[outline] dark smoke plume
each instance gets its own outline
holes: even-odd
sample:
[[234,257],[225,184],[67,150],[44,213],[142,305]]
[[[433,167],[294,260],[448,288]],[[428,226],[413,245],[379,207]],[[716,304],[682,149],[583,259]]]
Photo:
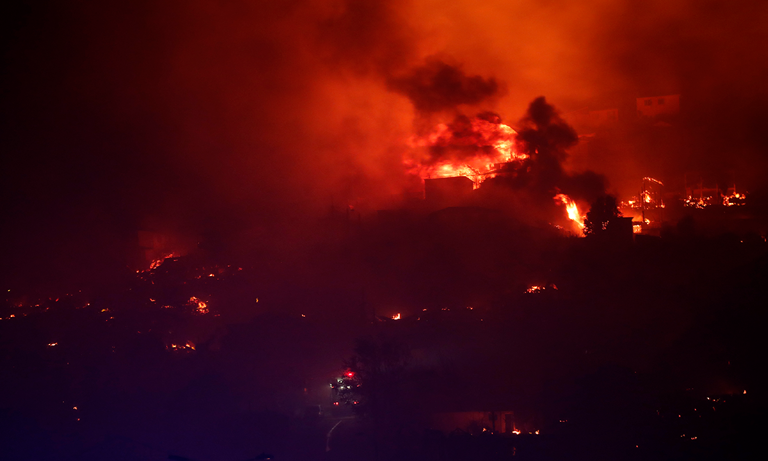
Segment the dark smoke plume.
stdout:
[[518,131],[517,141],[519,153],[528,154],[541,174],[552,175],[552,181],[557,182],[562,175],[562,168],[561,163],[567,156],[566,149],[578,143],[578,137],[576,133],[557,113],[552,105],[548,104],[543,96],[537,98],[530,104],[526,115],[521,121],[522,128]]
[[460,67],[448,64],[438,59],[429,59],[421,66],[412,69],[402,76],[390,78],[388,82],[389,88],[408,97],[419,112],[424,113],[432,113],[452,109],[464,104],[477,104],[499,94],[501,85],[493,78],[484,78],[480,76],[467,76]]
[[564,170],[563,165],[568,156],[567,150],[578,143],[578,137],[574,129],[563,120],[553,106],[543,97],[539,97],[530,103],[526,115],[521,119],[516,140],[517,154],[528,154],[528,159],[524,162],[511,167],[507,174],[488,180],[486,187],[502,186],[520,190],[524,189],[543,201],[549,201],[554,194],[563,192],[575,199],[590,202],[599,196],[605,194],[606,182],[605,177],[592,171],[569,173]]

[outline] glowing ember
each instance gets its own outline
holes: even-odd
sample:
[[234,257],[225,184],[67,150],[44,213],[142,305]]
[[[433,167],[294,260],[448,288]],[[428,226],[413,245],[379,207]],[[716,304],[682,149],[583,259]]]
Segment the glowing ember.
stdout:
[[642,194],[642,199],[644,203],[651,203],[652,199],[650,193],[647,191],[643,191]]
[[575,202],[571,198],[564,194],[558,194],[553,198],[560,203],[565,205],[568,216],[568,218],[576,224],[580,229],[584,229],[584,222],[585,217],[581,215]]
[[181,345],[173,344],[172,344],[167,348],[178,352],[185,351],[192,351],[196,350],[195,347],[194,343],[190,341],[186,341],[186,343]]
[[174,253],[170,253],[162,257],[156,259],[151,262],[149,267],[147,270],[143,271],[138,270],[135,272],[139,273],[142,272],[151,271],[158,268],[164,261],[168,259],[177,257],[178,256]]
[[654,178],[650,177],[645,177],[644,176],[643,181],[647,181],[655,183],[663,186],[663,182]]
[[553,283],[549,284],[545,286],[533,285],[526,289],[525,293],[534,294],[538,293],[542,293],[543,291],[551,289],[552,290],[558,290],[557,286]]
[[746,204],[746,194],[735,192],[729,195],[723,196],[723,206],[742,206]]
[[196,312],[200,314],[206,314],[210,312],[208,308],[207,303],[194,296],[191,296],[188,302],[188,305],[196,306]]
[[711,206],[721,206],[729,207],[746,205],[747,193],[743,192],[736,192],[735,184],[733,187],[723,191],[717,187],[711,188],[706,188],[702,186],[697,189],[687,189],[688,194],[683,200],[683,205],[687,207],[702,209]]
[[[419,176],[423,179],[464,176],[472,180],[476,189],[485,180],[495,176],[497,171],[503,164],[526,159],[527,155],[514,153],[513,146],[516,132],[509,126],[500,122],[499,117],[494,115],[469,119],[459,119],[450,126],[442,123],[437,125],[431,132],[424,136],[413,136],[408,143],[411,148],[429,148],[431,152],[421,157],[416,154],[404,160],[409,172]],[[436,159],[433,151],[439,151],[441,159]]]

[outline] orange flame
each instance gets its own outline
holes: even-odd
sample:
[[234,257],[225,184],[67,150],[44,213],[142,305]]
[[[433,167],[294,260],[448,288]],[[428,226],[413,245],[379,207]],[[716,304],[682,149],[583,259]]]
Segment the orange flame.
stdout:
[[651,177],[645,177],[644,176],[643,181],[646,181],[653,182],[662,186],[664,185],[662,181],[656,179]]
[[192,296],[189,300],[188,304],[192,305],[196,305],[196,312],[200,314],[205,314],[209,313],[209,309],[208,308],[207,303],[194,296]]
[[581,215],[575,202],[571,198],[564,194],[558,194],[553,198],[560,203],[565,205],[568,216],[568,218],[576,224],[581,230],[585,227],[583,222],[585,217]]
[[172,350],[175,351],[192,351],[196,350],[195,345],[192,341],[186,341],[186,343],[184,344],[177,344],[173,343],[169,346],[167,348]]
[[472,180],[476,189],[485,180],[495,176],[495,172],[501,164],[523,160],[529,156],[522,154],[517,154],[513,149],[513,142],[517,133],[508,125],[501,123],[496,123],[479,118],[475,118],[469,122],[468,131],[469,135],[456,135],[447,124],[440,123],[431,132],[424,136],[413,136],[408,143],[411,148],[436,147],[462,149],[471,148],[477,149],[477,154],[470,156],[463,156],[459,158],[450,158],[434,163],[428,163],[429,157],[419,158],[411,157],[403,160],[410,173],[420,176],[423,179],[464,176]]
[[[149,268],[145,271],[151,271],[158,268],[166,259],[174,258],[178,256],[174,253],[170,253],[166,255],[156,259],[151,262]],[[144,271],[138,270],[137,273],[143,272]]]

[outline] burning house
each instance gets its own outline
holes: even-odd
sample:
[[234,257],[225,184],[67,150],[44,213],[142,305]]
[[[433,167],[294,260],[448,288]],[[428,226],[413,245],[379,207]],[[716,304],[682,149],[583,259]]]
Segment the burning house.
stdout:
[[[408,141],[411,149],[403,160],[408,172],[421,178],[424,184],[426,206],[433,211],[441,208],[471,206],[502,210],[517,217],[538,221],[547,220],[575,235],[582,235],[584,217],[577,202],[587,203],[604,192],[603,179],[592,173],[569,173],[564,170],[563,162],[567,155],[566,150],[576,144],[577,138],[573,130],[542,97],[531,103],[528,114],[520,123],[519,131],[502,122],[498,114],[483,112],[474,117],[458,116],[449,124],[442,123]],[[579,194],[571,198],[571,189]]]
[[684,204],[687,207],[697,208],[702,209],[711,206],[723,206],[727,207],[738,206],[742,206],[746,204],[747,192],[738,188],[735,179],[735,173],[731,171],[730,185],[721,188],[721,183],[710,177],[705,178],[705,175],[701,172],[687,172],[684,177],[684,182],[685,194],[683,198]]

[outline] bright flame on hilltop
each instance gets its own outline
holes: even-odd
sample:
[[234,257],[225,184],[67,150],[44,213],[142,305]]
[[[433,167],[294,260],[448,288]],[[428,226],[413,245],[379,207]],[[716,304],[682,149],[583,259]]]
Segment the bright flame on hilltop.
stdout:
[[585,216],[581,215],[575,202],[571,198],[564,194],[558,194],[553,198],[560,203],[565,204],[566,209],[569,219],[573,221],[580,229],[584,229],[584,222]]
[[402,314],[398,313],[392,316],[393,321],[394,320],[399,320],[401,319],[401,315]]
[[[527,159],[527,155],[514,153],[513,142],[517,133],[509,126],[500,122],[499,116],[493,116],[491,121],[478,117],[463,122],[457,122],[452,126],[443,123],[439,124],[426,136],[414,136],[408,141],[409,146],[415,148],[428,148],[445,151],[444,159],[433,161],[430,154],[422,158],[406,158],[404,162],[410,173],[418,175],[423,179],[463,176],[473,180],[476,189],[485,180],[493,177],[500,164]],[[467,156],[466,151],[472,151]]]

